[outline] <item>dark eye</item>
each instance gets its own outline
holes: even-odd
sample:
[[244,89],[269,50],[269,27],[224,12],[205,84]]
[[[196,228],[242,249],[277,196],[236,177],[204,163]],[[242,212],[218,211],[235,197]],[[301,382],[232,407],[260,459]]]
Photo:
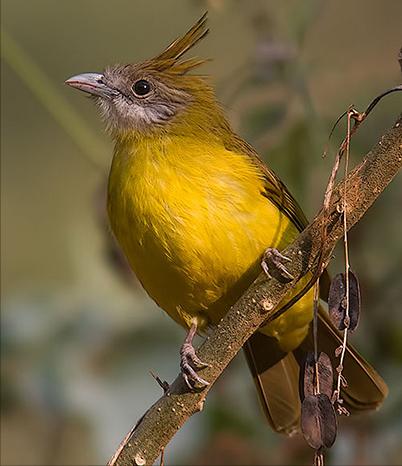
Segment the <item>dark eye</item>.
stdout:
[[136,81],[132,87],[134,92],[137,96],[144,96],[148,94],[151,90],[151,84],[146,80],[143,79]]

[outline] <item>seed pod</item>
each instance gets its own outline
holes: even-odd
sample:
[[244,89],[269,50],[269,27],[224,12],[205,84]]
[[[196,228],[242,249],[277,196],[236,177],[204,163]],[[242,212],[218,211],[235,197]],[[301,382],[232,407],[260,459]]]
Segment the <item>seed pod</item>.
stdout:
[[337,423],[336,416],[333,405],[327,395],[323,394],[316,395],[309,395],[303,400],[301,412],[301,430],[306,441],[310,446],[316,450],[323,447],[326,448],[330,448],[335,441],[337,432]]
[[343,306],[344,305],[345,291],[344,274],[339,272],[333,279],[330,286],[328,300],[328,309],[330,317],[334,325],[339,329],[345,328],[343,322],[345,310]]
[[351,332],[354,331],[358,324],[360,313],[361,304],[359,283],[356,275],[349,269],[349,322],[346,322],[346,291],[345,274],[343,273],[337,274],[332,281],[329,292],[328,301],[329,314],[332,321],[339,330],[344,330],[347,326]]
[[349,316],[350,320],[349,327],[349,331],[352,332],[357,328],[359,321],[361,309],[361,299],[359,282],[357,276],[353,271],[349,270]]
[[314,353],[309,352],[306,357],[304,368],[303,384],[301,384],[301,397],[302,401],[306,396],[312,395],[316,393],[316,384],[318,387],[318,393],[326,394],[331,399],[333,391],[333,370],[330,358],[326,353],[320,352],[317,360],[318,384],[316,383],[315,376],[315,368]]

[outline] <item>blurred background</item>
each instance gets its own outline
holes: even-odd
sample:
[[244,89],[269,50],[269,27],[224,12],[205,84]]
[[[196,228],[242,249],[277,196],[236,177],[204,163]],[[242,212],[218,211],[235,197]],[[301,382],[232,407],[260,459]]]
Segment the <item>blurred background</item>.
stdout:
[[[143,60],[159,52],[209,9],[211,34],[194,51],[200,56],[214,59],[204,69],[212,78],[219,96],[236,130],[254,145],[285,182],[311,217],[320,206],[336,146],[344,131],[344,122],[334,136],[332,150],[326,159],[320,158],[333,122],[352,103],[362,111],[374,96],[401,82],[397,56],[401,43],[402,2],[395,0],[322,1],[212,0],[124,0],[106,1],[2,0],[1,152],[2,278],[1,353],[1,463],[5,465],[75,465],[104,464],[132,425],[162,393],[149,371],[170,382],[178,373],[178,350],[185,333],[151,302],[127,268],[109,234],[105,211],[104,191],[113,148],[90,101],[62,84],[65,79],[80,72],[101,70],[105,65]],[[350,235],[351,262],[361,281],[363,300],[362,322],[353,340],[389,383],[390,394],[381,411],[353,419],[341,419],[338,439],[328,456],[327,464],[402,464],[402,404],[401,381],[402,351],[401,275],[402,255],[402,183],[399,175]],[[263,419],[243,355],[239,354],[211,392],[202,414],[192,417],[165,450],[165,464],[311,464],[313,452],[300,437],[288,439],[272,433]],[[402,107],[401,95],[394,94],[384,99],[352,141],[352,160],[356,163],[395,120]],[[331,267],[332,273],[342,270],[342,254],[340,249]]]

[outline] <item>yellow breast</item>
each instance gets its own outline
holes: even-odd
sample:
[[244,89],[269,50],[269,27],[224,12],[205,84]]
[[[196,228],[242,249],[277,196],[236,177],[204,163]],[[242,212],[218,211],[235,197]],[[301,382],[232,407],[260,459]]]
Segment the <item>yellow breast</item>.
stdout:
[[[257,166],[246,156],[228,151],[222,146],[213,143],[201,144],[190,138],[178,137],[172,138],[162,137],[157,139],[144,139],[138,142],[117,144],[109,181],[108,209],[112,228],[132,267],[146,291],[169,315],[182,325],[189,326],[193,318],[201,328],[211,322],[217,322],[242,293],[259,272],[261,255],[267,247],[284,247],[296,237],[297,230],[275,205],[263,197],[264,180]],[[265,330],[278,337],[306,326],[311,319],[311,295],[298,304],[298,309],[288,311],[285,318]]]

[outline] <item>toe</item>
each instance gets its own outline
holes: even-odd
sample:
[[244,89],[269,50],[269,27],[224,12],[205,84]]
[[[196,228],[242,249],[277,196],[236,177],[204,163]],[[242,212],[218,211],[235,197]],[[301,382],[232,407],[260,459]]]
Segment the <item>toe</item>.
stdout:
[[186,362],[181,365],[181,371],[186,384],[189,388],[193,390],[196,386],[197,384],[202,388],[209,385],[209,382],[206,381],[198,375],[192,367]]
[[189,357],[191,363],[198,368],[202,368],[209,367],[209,364],[204,362],[196,355],[195,350]]
[[286,256],[280,253],[277,249],[273,248],[268,248],[265,252],[261,265],[264,271],[270,279],[273,276],[287,280],[293,280],[294,276],[287,270],[283,262],[292,262],[292,260]]

